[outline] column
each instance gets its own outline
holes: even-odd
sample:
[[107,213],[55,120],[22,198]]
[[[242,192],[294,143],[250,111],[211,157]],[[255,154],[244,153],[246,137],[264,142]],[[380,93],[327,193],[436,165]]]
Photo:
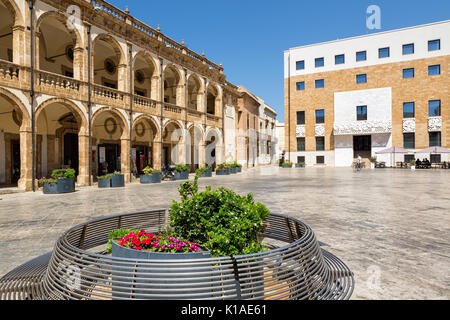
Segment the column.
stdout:
[[202,142],[200,142],[198,149],[198,154],[199,168],[205,167],[205,144],[202,140]]
[[153,144],[153,168],[156,170],[161,170],[161,154],[162,150],[161,143],[160,141],[155,141]]
[[79,154],[78,158],[79,162],[79,167],[77,181],[78,184],[84,186],[89,185],[89,138],[88,134],[82,134],[80,133],[78,137],[79,147]]
[[121,172],[124,176],[125,180],[125,182],[129,182],[130,180],[130,173],[131,175],[130,168],[129,158],[130,146],[130,141],[128,137],[122,137],[121,140]]
[[20,190],[28,191],[32,190],[32,137],[31,128],[27,128],[23,129],[21,127],[20,134],[20,144],[21,166],[20,170],[21,175],[18,182],[18,186]]

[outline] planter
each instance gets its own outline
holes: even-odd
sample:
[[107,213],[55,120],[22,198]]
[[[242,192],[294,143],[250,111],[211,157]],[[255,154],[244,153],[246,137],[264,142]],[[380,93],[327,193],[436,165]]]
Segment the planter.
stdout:
[[189,171],[185,171],[181,172],[175,172],[175,177],[174,175],[175,180],[188,180],[189,178]]
[[[123,269],[113,265],[111,276],[113,282],[120,281],[121,283],[117,285],[119,288],[113,290],[112,294],[113,298],[134,298],[136,294],[146,294],[159,295],[168,294],[162,290],[170,288],[182,290],[185,295],[183,299],[189,298],[189,291],[184,291],[187,289],[195,289],[196,287],[191,284],[197,283],[199,287],[208,286],[211,277],[205,277],[205,280],[191,280],[192,276],[189,265],[183,264],[184,260],[194,260],[211,258],[210,252],[206,251],[193,253],[181,253],[177,254],[169,253],[162,253],[139,251],[123,247],[112,241],[112,257],[117,258],[136,260],[135,267],[131,269]],[[161,270],[152,270],[151,275],[142,271],[134,271],[147,266],[153,268],[161,268]],[[209,295],[210,290],[192,290],[192,294],[205,294]],[[165,299],[155,297],[147,299]],[[155,265],[161,260],[159,267]],[[181,261],[179,265],[175,265],[177,261]],[[152,262],[152,266],[147,264]],[[163,266],[170,265],[166,267]]]
[[414,165],[415,166],[411,166],[411,170],[415,171],[416,170],[416,166]]
[[140,183],[143,184],[160,183],[161,183],[161,173],[157,172],[150,175],[141,175],[140,178]]
[[55,194],[70,193],[75,192],[75,183],[74,179],[70,178],[58,178],[58,182],[52,185],[47,183],[44,184],[43,189],[43,193],[46,194]]
[[112,175],[111,180],[111,187],[114,188],[123,187],[125,186],[124,175],[120,174],[122,175]]
[[210,169],[208,170],[205,171],[205,172],[200,175],[200,177],[212,177],[212,170]]
[[295,167],[298,168],[303,168],[306,166],[302,164],[296,164]]
[[231,167],[231,174],[235,174],[239,171],[237,171],[237,167],[233,167],[232,169]]
[[291,168],[294,166],[290,165],[283,165],[282,168]]
[[376,165],[376,163],[372,162],[371,163],[371,169],[375,169]]
[[103,179],[98,179],[98,188],[111,188],[111,179],[109,178],[101,178]]
[[226,171],[228,170],[222,169],[223,170],[217,169],[216,171],[216,175],[227,175],[230,174]]
[[241,173],[242,171],[242,167],[237,167],[236,170],[237,168],[237,173]]

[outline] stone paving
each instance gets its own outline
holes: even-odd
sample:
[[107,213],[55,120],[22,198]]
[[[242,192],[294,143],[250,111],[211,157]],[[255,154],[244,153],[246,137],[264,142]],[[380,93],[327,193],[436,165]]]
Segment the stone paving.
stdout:
[[[320,241],[328,244],[325,248],[343,260],[355,274],[356,286],[352,299],[450,299],[450,215],[450,171],[434,170],[412,172],[404,169],[388,169],[366,170],[358,174],[349,169],[329,168],[283,169],[276,167],[262,167],[248,170],[238,175],[200,179],[200,186],[211,185],[215,187],[222,185],[243,194],[252,192],[257,200],[266,204],[271,211],[298,217],[312,227]],[[179,199],[177,189],[180,182],[166,182],[158,185],[146,185],[132,184],[123,189],[102,190],[95,188],[83,188],[71,195],[44,195],[40,192],[0,195],[0,276],[28,260],[52,250],[57,237],[72,226],[94,218],[128,212],[168,207],[173,199]]]

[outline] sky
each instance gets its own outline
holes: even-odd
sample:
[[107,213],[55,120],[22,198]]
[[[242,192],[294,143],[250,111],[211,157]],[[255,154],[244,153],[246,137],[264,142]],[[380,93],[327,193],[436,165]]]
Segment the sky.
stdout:
[[[261,0],[228,0],[224,1],[210,0],[177,0],[165,1],[131,0],[108,0],[122,11],[127,5],[131,15],[155,29],[159,24],[162,33],[180,43],[183,39],[187,47],[200,54],[204,51],[207,58],[218,64],[222,63],[227,80],[236,85],[242,85],[261,98],[269,105],[277,111],[279,122],[284,122],[284,106],[283,57],[284,51],[294,47],[418,25],[450,19],[450,0],[444,0],[324,0],[320,1],[286,0],[271,1]],[[381,10],[381,30],[367,30],[366,20],[370,15],[365,12],[370,5],[378,5]]]

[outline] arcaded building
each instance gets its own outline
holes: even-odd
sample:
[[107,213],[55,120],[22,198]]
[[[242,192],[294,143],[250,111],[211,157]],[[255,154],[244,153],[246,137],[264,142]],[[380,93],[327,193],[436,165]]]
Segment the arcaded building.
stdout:
[[207,164],[215,165],[224,162],[226,140],[224,114],[226,109],[235,114],[239,114],[238,99],[242,94],[237,87],[226,81],[222,66],[191,50],[184,44],[175,41],[131,16],[127,10],[123,11],[101,0],[90,1],[82,0],[63,1],[47,0],[32,1],[20,0],[0,0],[0,186],[18,185],[20,189],[31,190],[37,179],[48,176],[53,169],[72,168],[76,169],[78,185],[89,185],[100,175],[117,171],[124,173],[128,182],[148,165],[159,170],[163,164],[178,163],[190,164],[192,170]]
[[[389,165],[396,161],[408,161],[415,158],[427,158],[434,162],[450,161],[449,154],[420,154],[421,150],[435,146],[450,148],[450,119],[449,94],[450,80],[448,72],[450,61],[450,20],[430,24],[293,48],[284,52],[285,72],[286,152],[292,162],[304,162],[308,165],[322,165],[342,167],[351,166],[357,156],[361,155],[366,161],[373,156]],[[391,147],[400,147],[408,150],[409,154],[381,155],[376,153]]]

